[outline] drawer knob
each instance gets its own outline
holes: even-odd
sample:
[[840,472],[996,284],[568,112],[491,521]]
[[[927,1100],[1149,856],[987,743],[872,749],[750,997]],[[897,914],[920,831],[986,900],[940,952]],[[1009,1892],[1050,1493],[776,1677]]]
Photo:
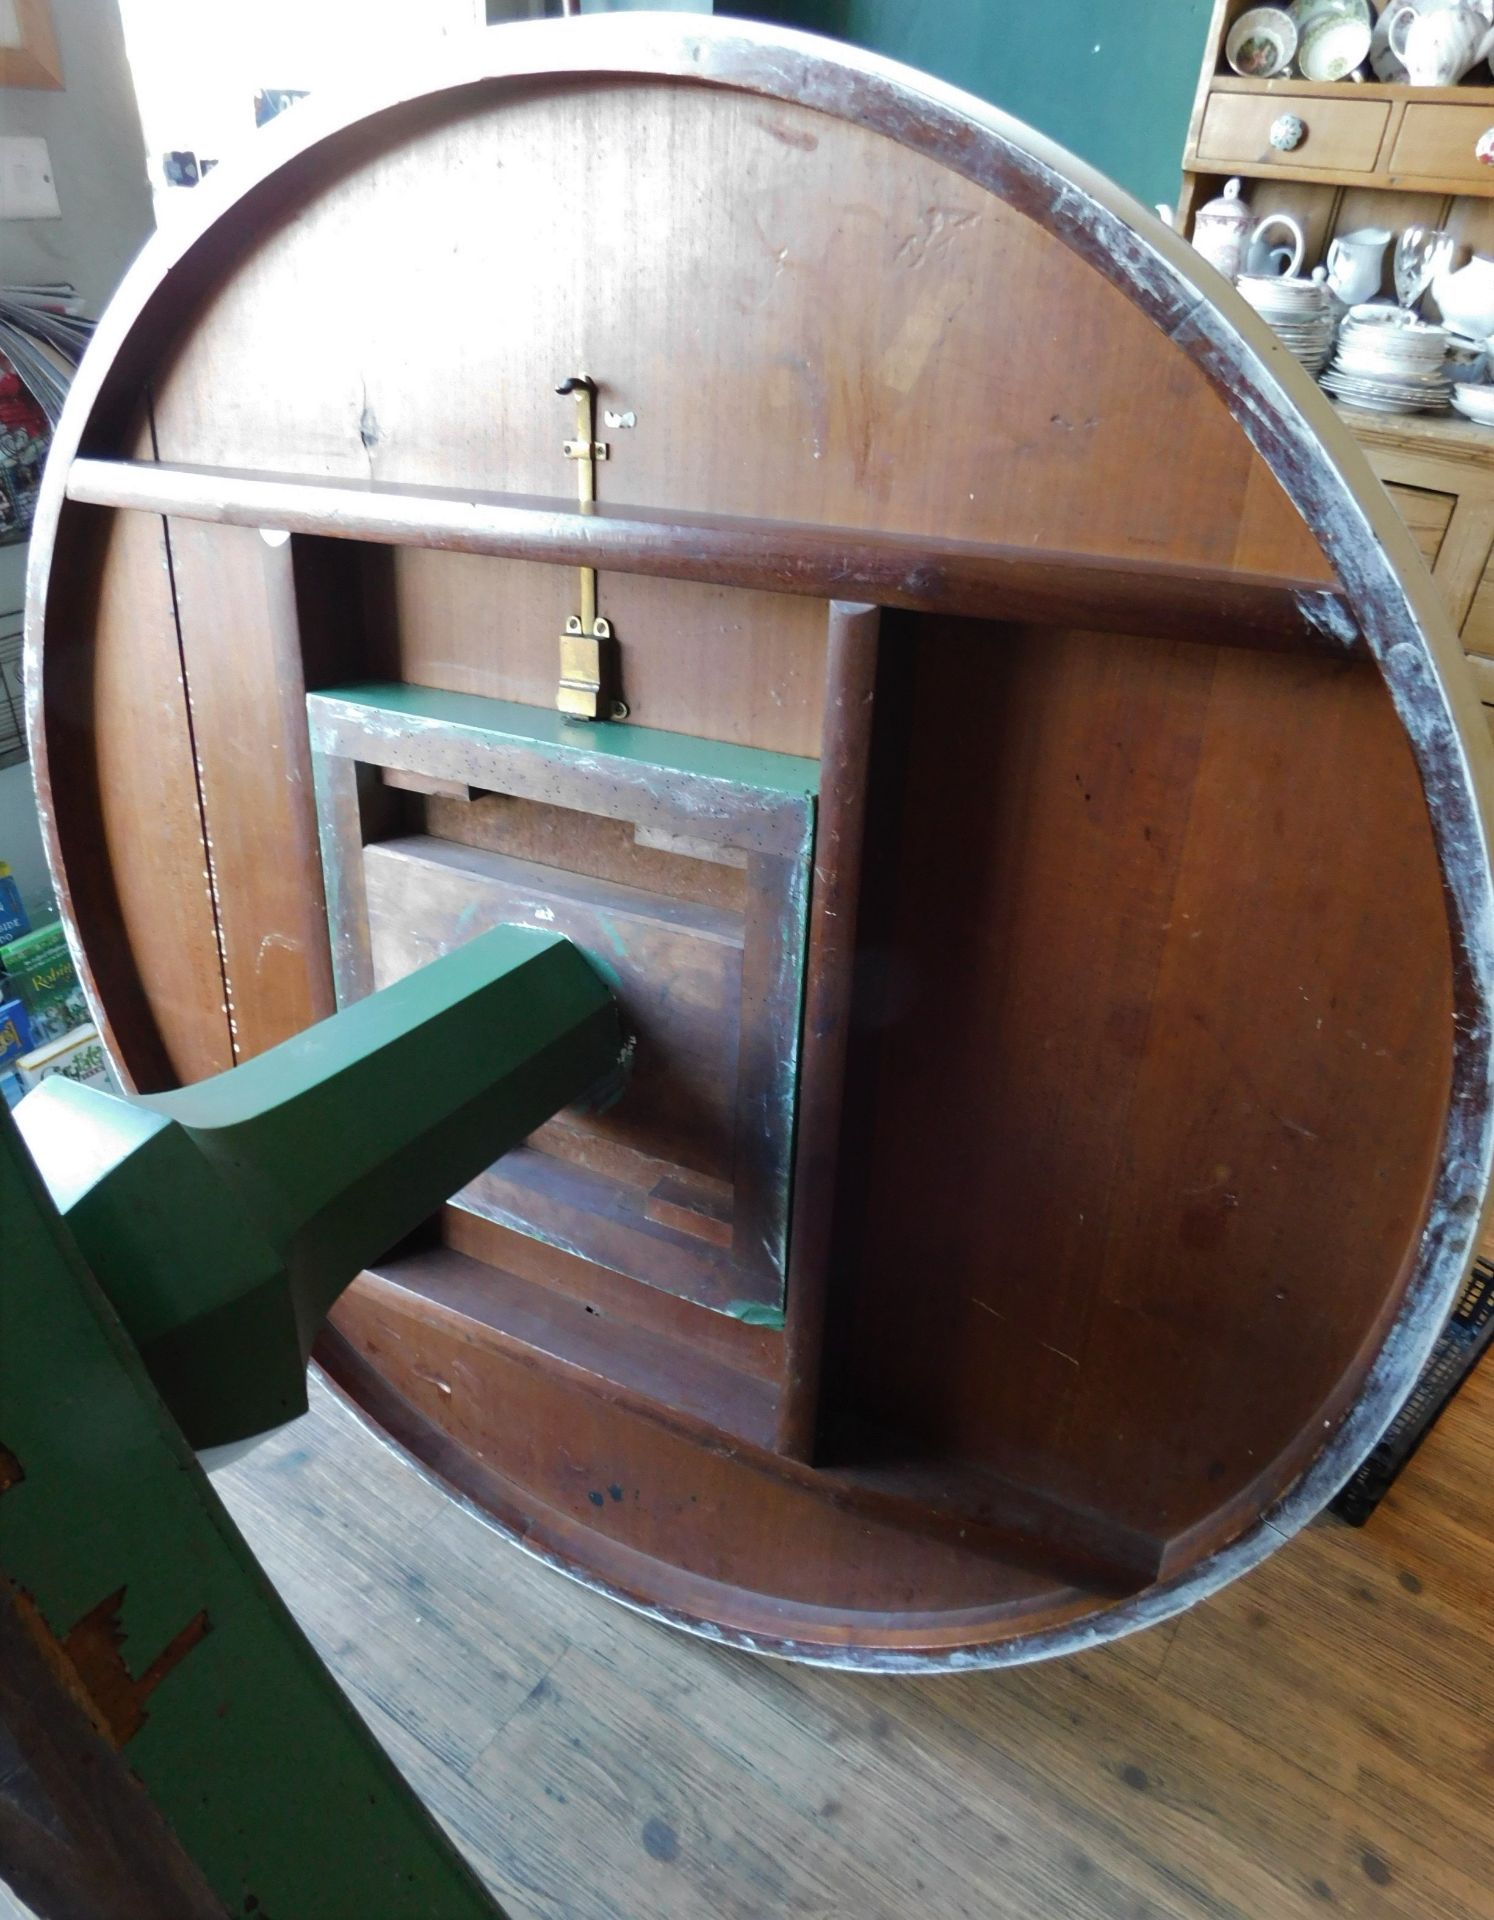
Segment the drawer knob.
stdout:
[[1494,127],[1490,127],[1480,136],[1475,145],[1475,157],[1484,166],[1494,166]]
[[1301,144],[1306,132],[1304,122],[1294,114],[1284,113],[1273,122],[1269,130],[1269,140],[1272,147],[1278,151],[1291,152]]

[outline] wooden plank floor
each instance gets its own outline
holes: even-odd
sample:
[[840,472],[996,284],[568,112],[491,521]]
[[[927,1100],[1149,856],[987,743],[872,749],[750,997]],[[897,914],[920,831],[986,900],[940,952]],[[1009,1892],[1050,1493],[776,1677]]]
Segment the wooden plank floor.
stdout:
[[[376,1439],[316,1380],[308,1417],[214,1480],[285,1597],[379,1736],[518,1920],[908,1920],[1285,1920],[1334,1914],[1377,1920],[1494,1920],[1494,1365],[1472,1378],[1367,1530],[1322,1521],[1255,1574],[1179,1620],[1106,1650],[1015,1672],[922,1681],[839,1676],[725,1651],[637,1618],[531,1563]],[[0,1920],[26,1914],[0,1886]]]
[[917,1681],[840,1676],[722,1650],[639,1619],[535,1565],[430,1486],[318,1385],[311,1415],[215,1481],[287,1599],[377,1732],[516,1916],[561,1920],[840,1919],[1291,1920],[1334,1913],[1372,1920],[1491,1920],[1494,1906],[1494,1365],[1470,1382],[1368,1530],[1324,1521],[1226,1594],[1145,1636],[1065,1662],[995,1674]]

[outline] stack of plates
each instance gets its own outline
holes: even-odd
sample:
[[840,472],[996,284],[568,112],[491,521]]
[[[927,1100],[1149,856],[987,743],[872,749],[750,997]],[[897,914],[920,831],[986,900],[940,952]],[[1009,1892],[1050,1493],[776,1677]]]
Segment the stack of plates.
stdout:
[[1332,296],[1321,270],[1311,279],[1254,275],[1242,275],[1237,282],[1238,291],[1266,319],[1279,338],[1309,371],[1317,375],[1326,363],[1332,346],[1336,317]]
[[1352,308],[1341,326],[1333,367],[1321,377],[1323,386],[1346,403],[1380,412],[1447,412],[1452,388],[1444,364],[1447,346],[1447,330],[1418,321],[1400,308],[1365,306]]

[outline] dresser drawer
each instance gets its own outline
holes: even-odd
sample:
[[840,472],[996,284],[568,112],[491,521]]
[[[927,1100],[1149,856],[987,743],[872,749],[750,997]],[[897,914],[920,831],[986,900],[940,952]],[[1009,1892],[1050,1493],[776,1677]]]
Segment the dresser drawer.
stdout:
[[1494,129],[1494,105],[1487,103],[1475,106],[1435,105],[1427,103],[1408,105],[1393,147],[1388,169],[1393,175],[1463,182],[1485,193],[1494,188],[1494,167],[1479,162],[1475,149],[1482,135]]
[[[1212,167],[1258,169],[1263,165],[1279,165],[1285,170],[1341,173],[1374,171],[1390,112],[1387,102],[1251,95],[1220,91],[1211,93],[1198,137],[1197,158]],[[1300,120],[1305,131],[1298,145],[1287,153],[1271,146],[1270,129],[1281,116],[1290,114]]]

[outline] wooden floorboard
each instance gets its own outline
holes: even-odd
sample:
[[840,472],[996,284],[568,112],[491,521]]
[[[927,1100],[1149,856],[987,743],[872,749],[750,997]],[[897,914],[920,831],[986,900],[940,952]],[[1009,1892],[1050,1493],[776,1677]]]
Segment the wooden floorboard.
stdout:
[[[309,1415],[214,1480],[290,1605],[395,1758],[518,1920],[1243,1920],[1494,1920],[1494,1366],[1473,1377],[1367,1530],[1322,1521],[1252,1576],[1179,1619],[1112,1647],[1043,1667],[922,1681],[821,1673],[714,1647],[637,1618],[532,1563],[379,1442],[317,1381]],[[21,1913],[0,1888],[0,1917]]]
[[324,1388],[314,1390],[312,1413],[215,1482],[298,1616],[386,1745],[515,1915],[561,1920],[831,1919],[1294,1920],[1333,1913],[1373,1920],[1492,1920],[1494,1867],[1494,1368],[1468,1385],[1375,1520],[1362,1532],[1324,1521],[1227,1593],[1142,1637],[1059,1664],[920,1682],[818,1673],[717,1648],[640,1620],[531,1563],[370,1436]]

